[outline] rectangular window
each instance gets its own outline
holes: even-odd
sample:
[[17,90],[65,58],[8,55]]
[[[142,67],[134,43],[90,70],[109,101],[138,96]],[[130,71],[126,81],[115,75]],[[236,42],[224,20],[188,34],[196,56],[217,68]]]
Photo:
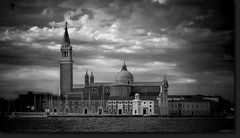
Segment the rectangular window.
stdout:
[[150,105],[149,105],[150,107],[152,106]]
[[137,112],[137,110],[135,110],[135,115]]
[[151,108],[149,111],[151,112]]

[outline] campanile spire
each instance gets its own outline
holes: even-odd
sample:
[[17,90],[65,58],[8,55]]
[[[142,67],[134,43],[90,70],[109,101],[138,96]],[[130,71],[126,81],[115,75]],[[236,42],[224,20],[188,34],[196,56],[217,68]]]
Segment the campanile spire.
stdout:
[[66,21],[65,26],[65,30],[63,39],[63,43],[65,47],[70,47],[71,45],[69,44],[71,44],[68,32],[67,23]]

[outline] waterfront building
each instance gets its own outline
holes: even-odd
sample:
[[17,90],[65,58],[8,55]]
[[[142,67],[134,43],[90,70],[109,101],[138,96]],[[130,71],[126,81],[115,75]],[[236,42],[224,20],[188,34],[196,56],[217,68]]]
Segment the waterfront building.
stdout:
[[189,99],[184,99],[182,100],[174,100],[169,101],[169,113],[170,115],[187,116],[206,116],[210,115],[210,102],[207,100]]

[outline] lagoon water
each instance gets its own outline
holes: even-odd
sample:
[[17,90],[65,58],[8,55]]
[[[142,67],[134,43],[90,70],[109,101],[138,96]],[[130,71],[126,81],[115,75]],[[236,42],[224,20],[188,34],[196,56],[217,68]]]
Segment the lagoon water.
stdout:
[[1,132],[5,132],[9,133],[16,132],[52,132],[56,133],[77,132],[161,132],[188,133],[207,133],[234,132],[234,119],[228,119],[217,117],[48,117],[46,118],[25,118],[5,119],[1,119],[0,126]]

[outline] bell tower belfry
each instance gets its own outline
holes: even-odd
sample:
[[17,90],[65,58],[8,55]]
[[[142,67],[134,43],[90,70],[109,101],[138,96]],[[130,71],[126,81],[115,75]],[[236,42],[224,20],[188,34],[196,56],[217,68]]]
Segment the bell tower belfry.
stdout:
[[64,34],[63,41],[61,48],[61,52],[60,69],[60,95],[64,97],[66,96],[66,93],[71,92],[73,85],[73,67],[72,52],[72,48],[70,40],[68,33],[67,25],[67,21],[65,25],[65,30]]

